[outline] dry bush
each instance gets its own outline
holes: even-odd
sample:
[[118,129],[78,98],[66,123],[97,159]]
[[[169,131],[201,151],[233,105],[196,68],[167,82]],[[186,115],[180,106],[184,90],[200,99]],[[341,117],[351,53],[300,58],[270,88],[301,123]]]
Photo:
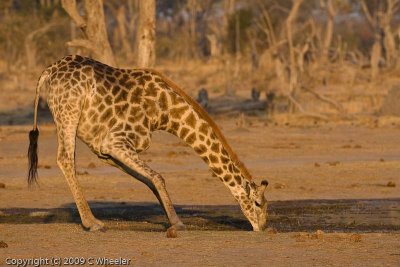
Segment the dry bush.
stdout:
[[[387,91],[399,82],[400,66],[395,58],[399,55],[400,36],[395,27],[396,17],[389,14],[398,10],[399,4],[397,0],[373,1],[366,1],[368,12],[364,11],[361,2],[326,0],[304,1],[296,0],[274,1],[242,1],[238,0],[202,1],[157,1],[159,14],[157,18],[156,67],[164,72],[195,97],[199,88],[206,88],[212,97],[228,94],[239,99],[250,98],[251,88],[261,91],[262,99],[267,92],[274,92],[276,96],[278,113],[299,113],[317,119],[347,118],[352,114],[362,113],[375,114],[383,103],[382,112],[387,112],[388,107],[397,105],[388,103],[392,92],[383,105]],[[39,1],[16,0],[0,2],[0,29],[0,76],[3,86],[2,95],[7,95],[14,88],[33,90],[38,72],[50,63],[68,53],[90,54],[81,49],[68,49],[65,44],[68,40],[83,38],[83,34],[70,20],[61,7],[61,1]],[[135,68],[135,35],[137,30],[138,6],[134,0],[123,2],[110,0],[105,2],[105,17],[110,43],[119,67]],[[372,50],[376,42],[375,29],[372,24],[392,33],[396,51],[390,50],[390,60],[385,53],[378,60],[378,75],[373,74]],[[385,24],[379,24],[376,19],[385,15]],[[15,94],[16,101],[21,104],[25,101]],[[78,9],[83,9],[83,1],[78,1]],[[383,45],[391,43],[387,39]]]

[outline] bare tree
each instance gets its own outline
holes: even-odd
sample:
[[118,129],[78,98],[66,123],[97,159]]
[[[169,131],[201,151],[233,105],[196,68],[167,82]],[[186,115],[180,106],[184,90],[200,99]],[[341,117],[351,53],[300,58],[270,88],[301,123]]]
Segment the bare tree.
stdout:
[[57,26],[59,26],[59,24],[55,23],[50,23],[38,29],[33,31],[26,36],[24,42],[24,46],[27,59],[27,66],[29,70],[31,70],[35,69],[36,65],[37,49],[34,39],[39,37],[40,36],[45,34],[52,29]]
[[137,67],[150,67],[154,66],[155,62],[155,7],[156,3],[155,0],[147,0],[145,1],[138,1],[139,11],[139,19],[137,35]]
[[127,17],[130,16],[130,19],[134,19],[130,14],[125,11],[129,12],[132,5],[132,1],[129,1],[127,4],[119,2],[109,1],[105,1],[104,4],[106,8],[115,20],[117,22],[115,26],[112,31],[112,37],[111,42],[115,50],[120,52],[116,52],[116,56],[123,55],[123,59],[131,60],[133,52],[132,51],[132,46],[130,40],[129,31],[128,27],[129,23]]
[[196,58],[198,57],[197,43],[197,39],[196,28],[197,27],[196,22],[197,12],[199,8],[199,4],[198,1],[194,0],[189,0],[187,4],[187,8],[190,14],[188,23],[189,33],[189,40],[188,45],[189,43],[189,48],[190,56]]
[[385,60],[386,65],[390,66],[395,64],[396,56],[396,49],[395,40],[391,26],[391,24],[394,14],[399,8],[399,0],[387,0],[378,2],[378,6],[377,11],[369,8],[366,1],[361,1],[361,6],[367,19],[367,20],[374,31],[374,43],[371,52],[370,65],[371,63],[371,78],[375,79],[379,73],[379,65],[382,59]]
[[[308,92],[315,96],[316,98],[333,106],[339,110],[340,106],[333,100],[304,86],[304,80],[307,75],[307,66],[305,61],[306,55],[314,48],[315,26],[313,20],[309,20],[300,27],[296,22],[303,0],[292,0],[291,8],[287,9],[277,5],[268,10],[260,0],[257,6],[261,13],[260,19],[256,22],[256,26],[265,34],[268,48],[263,53],[263,57],[265,56],[268,60],[268,65],[263,63],[262,66],[268,68],[269,72],[274,71],[278,83],[276,85],[279,91],[287,97],[289,101],[289,108],[291,112],[297,111],[306,116],[326,120],[326,116],[306,110],[297,99],[297,95],[301,93],[300,89]],[[271,22],[270,11],[276,8],[288,14],[282,25],[282,34],[275,34],[280,31],[273,27]],[[298,38],[301,32],[306,38]],[[332,38],[331,34],[327,32],[328,39]],[[329,48],[331,40],[325,44]],[[310,32],[306,32],[309,28]]]
[[[291,101],[291,103],[299,107],[298,103],[294,100],[294,95],[298,85],[298,74],[296,64],[295,51],[293,41],[293,32],[292,27],[293,23],[297,16],[299,9],[300,5],[302,4],[303,0],[292,0],[293,4],[288,17],[287,18],[285,26],[286,26],[286,36],[288,41],[289,53],[289,89],[288,96]],[[293,110],[293,106],[291,106],[292,112]]]
[[[238,51],[238,41],[239,43],[238,34],[238,29],[239,23],[238,18],[239,17],[235,16],[235,44],[234,48],[235,53],[234,64],[232,64],[232,60],[229,55],[226,55],[224,62],[225,74],[225,78],[226,82],[224,94],[226,96],[233,96],[236,94],[235,83],[236,82],[238,69],[237,64],[239,56]],[[225,30],[224,38],[225,36],[225,42],[230,42],[228,28],[230,19],[235,15],[236,9],[236,0],[226,0],[223,2],[224,10],[224,21],[223,23]]]
[[76,0],[62,0],[62,5],[65,10],[78,27],[82,30],[86,38],[72,40],[66,44],[69,46],[76,47],[82,47],[88,50],[92,53],[94,58],[112,66],[116,66],[116,62],[108,39],[108,35],[106,29],[103,6],[103,0],[84,0],[85,17],[83,17],[79,14],[76,2]]
[[322,57],[322,61],[325,62],[328,60],[329,54],[329,50],[331,46],[334,29],[334,18],[336,14],[336,11],[333,4],[333,0],[321,0],[321,5],[326,11],[328,19],[327,22],[325,35],[323,43]]
[[120,38],[122,44],[122,48],[124,55],[128,58],[130,58],[132,53],[131,47],[129,41],[127,30],[127,23],[125,11],[125,7],[126,6],[122,5],[118,8],[116,18],[118,22],[118,30]]
[[221,52],[221,46],[216,35],[217,34],[207,34],[206,37],[209,43],[210,49],[210,54],[211,58],[216,58],[220,56]]

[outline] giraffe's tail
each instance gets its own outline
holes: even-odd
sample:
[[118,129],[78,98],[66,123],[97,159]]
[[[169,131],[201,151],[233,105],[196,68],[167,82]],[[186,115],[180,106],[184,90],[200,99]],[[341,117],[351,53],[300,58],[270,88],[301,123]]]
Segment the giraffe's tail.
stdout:
[[39,131],[37,127],[37,113],[39,101],[40,90],[46,82],[49,75],[49,73],[46,69],[42,74],[39,79],[36,89],[34,108],[34,120],[33,129],[29,133],[29,137],[28,160],[29,167],[28,174],[28,184],[31,185],[37,182],[38,172],[37,174],[38,158],[37,152],[38,148],[38,143]]

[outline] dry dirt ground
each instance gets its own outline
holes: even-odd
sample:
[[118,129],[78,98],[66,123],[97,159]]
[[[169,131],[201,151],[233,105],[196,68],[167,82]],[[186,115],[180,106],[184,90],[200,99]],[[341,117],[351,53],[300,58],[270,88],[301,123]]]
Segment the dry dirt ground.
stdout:
[[398,123],[363,123],[311,124],[300,126],[265,123],[265,119],[249,118],[245,127],[237,127],[235,118],[219,117],[217,121],[235,150],[254,175],[258,184],[265,177],[271,182],[265,195],[269,201],[270,227],[266,232],[253,232],[229,192],[219,180],[213,177],[199,157],[175,137],[162,133],[155,133],[152,146],[142,156],[148,164],[164,176],[172,199],[188,231],[178,232],[178,238],[165,238],[166,220],[154,196],[144,185],[116,169],[101,163],[81,142],[77,144],[77,167],[78,177],[96,216],[106,223],[109,231],[92,233],[83,231],[69,189],[56,164],[56,136],[54,125],[41,123],[39,145],[40,187],[28,189],[25,178],[27,170],[26,152],[28,143],[27,133],[32,126],[0,126],[0,243],[0,264],[4,265],[7,258],[20,258],[81,257],[85,259],[102,257],[131,259],[131,265],[202,266],[400,266],[400,127]]

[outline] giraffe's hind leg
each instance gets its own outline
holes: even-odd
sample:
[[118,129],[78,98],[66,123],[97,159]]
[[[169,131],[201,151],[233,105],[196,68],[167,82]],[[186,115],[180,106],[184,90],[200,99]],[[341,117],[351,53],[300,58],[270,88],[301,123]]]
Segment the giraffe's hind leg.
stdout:
[[57,163],[64,175],[66,179],[73,196],[79,212],[84,229],[85,228],[91,231],[104,230],[104,225],[101,221],[96,219],[92,213],[76,177],[75,162],[75,149],[76,133],[79,116],[72,115],[67,119],[63,120],[55,116],[56,126],[57,124],[58,146]]
[[58,140],[59,144],[58,148],[57,163],[64,175],[66,179],[70,189],[72,193],[80,215],[83,227],[91,231],[95,231],[104,229],[104,224],[100,221],[96,219],[92,213],[88,204],[84,196],[81,188],[76,177],[75,164],[75,140],[76,128],[63,127],[58,130]]
[[120,144],[124,142],[117,142],[114,144],[108,144],[106,148],[102,148],[102,153],[109,155],[111,158],[107,161],[111,160],[121,169],[148,186],[158,199],[164,210],[172,227],[181,230],[185,229],[184,225],[177,215],[165,186],[165,181],[161,175],[153,170],[145,163],[139,159],[138,155],[135,151],[126,141],[124,145]]

